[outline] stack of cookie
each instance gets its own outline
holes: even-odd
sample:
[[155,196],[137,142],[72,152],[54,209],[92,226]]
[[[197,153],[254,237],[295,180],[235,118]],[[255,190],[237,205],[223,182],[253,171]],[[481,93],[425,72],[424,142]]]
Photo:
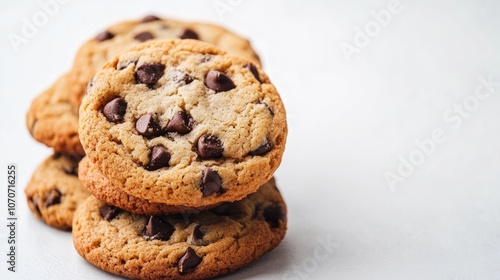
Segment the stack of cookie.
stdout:
[[[80,204],[73,217],[73,241],[78,253],[93,264],[114,274],[141,279],[203,279],[225,274],[238,269],[258,258],[279,244],[286,232],[286,207],[273,179],[273,174],[279,165],[284,151],[287,133],[285,110],[279,95],[267,76],[260,68],[258,59],[246,41],[219,27],[199,23],[189,24],[149,16],[140,21],[124,23],[112,27],[84,45],[77,56],[74,69],[34,102],[28,117],[28,126],[36,139],[43,139],[56,150],[88,155],[79,162],[78,175],[84,188],[92,194],[86,200],[79,196],[74,204]],[[27,196],[33,212],[42,214],[66,199],[65,190],[58,189],[39,196]],[[42,132],[49,118],[53,124],[79,122],[79,132],[75,128]],[[174,34],[184,40],[163,40],[159,34]],[[49,105],[56,109],[52,115],[40,109]],[[75,110],[80,104],[79,121]],[[149,41],[136,46],[137,41]],[[45,208],[40,210],[41,201]]]
[[54,149],[54,155],[46,159],[34,173],[26,189],[26,195],[31,212],[37,217],[49,225],[62,230],[71,230],[72,217],[78,203],[88,195],[81,185],[77,178],[76,167],[79,161],[85,154],[79,139],[78,128],[78,110],[87,85],[91,79],[104,63],[120,51],[149,40],[160,39],[197,39],[211,43],[232,53],[247,58],[258,66],[261,62],[247,40],[219,26],[207,23],[189,22],[167,19],[161,19],[156,16],[150,15],[138,20],[122,22],[111,26],[83,44],[78,51],[75,57],[72,69],[67,73],[59,78],[53,85],[34,99],[27,114],[27,127],[34,139]]

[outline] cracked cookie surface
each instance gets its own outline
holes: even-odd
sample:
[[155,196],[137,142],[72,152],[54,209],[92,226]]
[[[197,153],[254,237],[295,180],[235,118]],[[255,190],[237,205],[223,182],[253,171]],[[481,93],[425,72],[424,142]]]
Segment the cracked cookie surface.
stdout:
[[110,206],[90,196],[76,212],[72,232],[74,245],[79,254],[93,264],[105,271],[135,279],[206,279],[229,273],[243,267],[277,246],[284,237],[286,230],[286,206],[272,178],[255,193],[238,202],[223,204],[213,209],[194,214],[145,216],[133,214]]
[[49,157],[35,170],[25,189],[26,198],[30,209],[34,216],[43,221],[50,226],[63,230],[71,230],[73,216],[77,206],[85,200],[89,195],[87,191],[81,186],[77,176],[77,168],[80,157],[61,153]]
[[244,59],[230,55],[210,44],[192,40],[167,40],[148,42],[125,51],[111,60],[96,74],[80,109],[80,137],[85,150],[92,163],[115,185],[133,196],[153,202],[194,207],[198,207],[239,200],[254,192],[270,178],[279,165],[284,151],[287,133],[285,109],[278,93],[265,74],[259,67]]

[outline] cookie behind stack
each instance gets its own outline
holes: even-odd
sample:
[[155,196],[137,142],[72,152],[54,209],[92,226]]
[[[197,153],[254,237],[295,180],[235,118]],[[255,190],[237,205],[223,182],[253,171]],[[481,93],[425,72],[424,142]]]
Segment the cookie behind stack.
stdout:
[[286,113],[279,95],[267,76],[258,66],[243,58],[231,55],[213,45],[194,40],[156,40],[133,47],[110,59],[93,78],[80,108],[79,134],[87,156],[80,164],[80,177],[84,186],[101,201],[92,196],[78,209],[73,222],[73,237],[76,250],[91,263],[107,271],[132,278],[149,279],[202,279],[228,273],[244,266],[278,245],[286,231],[286,208],[272,177],[280,163],[284,151],[287,133]]

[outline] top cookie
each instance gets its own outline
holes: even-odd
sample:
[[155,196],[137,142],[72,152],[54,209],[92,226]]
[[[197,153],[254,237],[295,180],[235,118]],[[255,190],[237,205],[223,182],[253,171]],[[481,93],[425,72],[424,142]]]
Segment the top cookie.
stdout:
[[285,109],[278,93],[265,74],[259,67],[240,57],[232,56],[210,44],[192,40],[149,41],[122,53],[105,64],[102,70],[97,73],[80,109],[80,137],[86,153],[99,170],[113,183],[131,195],[154,202],[195,207],[242,199],[270,179],[280,163],[286,142],[287,130]]
[[74,64],[70,81],[72,85],[71,94],[71,99],[76,106],[80,106],[87,85],[89,81],[105,62],[120,52],[130,47],[152,39],[196,39],[213,44],[233,54],[242,56],[250,60],[255,64],[260,64],[259,58],[250,45],[249,41],[237,35],[226,29],[219,26],[207,23],[193,22],[186,22],[168,19],[161,19],[155,16],[147,16],[141,20],[129,21],[116,24],[109,27],[109,28],[88,41],[81,47],[75,57]]

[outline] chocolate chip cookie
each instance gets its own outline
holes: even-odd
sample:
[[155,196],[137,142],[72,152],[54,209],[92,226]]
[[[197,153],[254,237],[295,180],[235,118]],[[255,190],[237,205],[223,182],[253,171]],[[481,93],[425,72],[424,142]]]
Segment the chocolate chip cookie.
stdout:
[[132,214],[104,203],[90,196],[75,213],[72,233],[74,245],[79,254],[97,267],[112,273],[135,279],[206,279],[229,273],[243,267],[277,246],[284,237],[286,230],[286,207],[273,179],[261,187],[257,192],[238,202],[223,204],[213,209],[190,215],[159,215],[147,216]]
[[79,179],[85,189],[100,200],[108,204],[125,210],[132,213],[139,214],[145,214],[149,215],[158,214],[181,213],[188,213],[197,212],[215,207],[216,205],[205,207],[195,208],[189,207],[168,205],[159,203],[150,202],[144,199],[141,199],[128,194],[121,189],[113,185],[91,162],[86,156],[80,161],[79,168]]
[[80,137],[86,153],[102,174],[116,186],[133,196],[153,202],[192,207],[199,207],[239,200],[254,192],[270,178],[279,165],[284,151],[287,133],[286,113],[279,95],[267,76],[259,67],[240,57],[232,56],[210,44],[194,40],[156,40],[133,47],[110,60],[96,75],[80,108]]
[[58,153],[46,159],[34,172],[25,190],[28,205],[32,213],[39,219],[40,219],[50,226],[63,230],[70,230],[74,213],[78,205],[86,199],[89,195],[82,187],[77,176],[78,161],[81,160],[79,156]]
[[67,74],[60,77],[57,82],[32,101],[30,108],[27,113],[26,120],[27,127],[33,137],[38,141],[48,146],[53,148],[55,152],[63,152],[65,153],[85,155],[78,136],[78,110],[69,100],[70,85],[68,83]]
[[177,20],[165,19],[150,15],[141,20],[129,21],[116,24],[111,26],[93,38],[87,41],[79,50],[75,58],[71,76],[71,82],[73,86],[71,97],[74,104],[78,107],[85,92],[85,88],[91,79],[104,63],[118,53],[132,46],[149,40],[158,39],[195,39],[211,43],[231,53],[242,56],[250,60],[255,64],[260,64],[259,57],[252,48],[249,41],[222,27],[213,24],[197,22],[185,22]]

